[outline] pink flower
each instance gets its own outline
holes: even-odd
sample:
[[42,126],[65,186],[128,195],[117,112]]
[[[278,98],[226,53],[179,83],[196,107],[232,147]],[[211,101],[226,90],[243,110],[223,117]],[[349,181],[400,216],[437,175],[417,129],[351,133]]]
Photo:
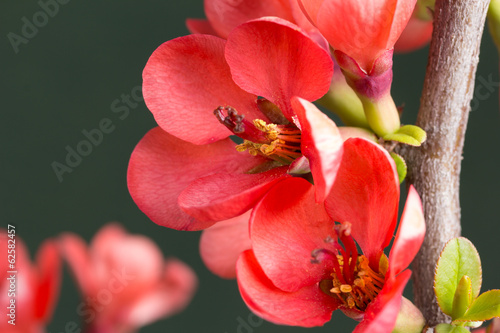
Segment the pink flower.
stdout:
[[104,227],[97,233],[89,248],[79,236],[68,233],[60,237],[60,248],[74,275],[83,297],[83,301],[77,310],[83,315],[83,319],[88,328],[88,332],[97,333],[114,333],[135,332],[138,328],[183,310],[189,303],[196,289],[197,281],[195,274],[187,265],[175,259],[164,260],[159,248],[148,237],[137,235],[129,235],[117,224],[112,223]]
[[[45,327],[51,319],[59,292],[61,280],[61,266],[56,244],[51,240],[44,241],[38,251],[35,264],[30,263],[29,253],[21,239],[16,234],[15,238],[2,229],[0,236],[1,251],[5,254],[5,258],[0,261],[0,305],[4,314],[0,323],[0,332],[5,333],[40,333],[45,332]],[[11,268],[8,259],[15,259]],[[8,253],[14,256],[7,258]],[[9,316],[13,311],[14,317]],[[18,273],[9,273],[14,270]],[[14,325],[8,322],[13,320]],[[11,283],[16,285],[12,288]],[[9,253],[8,250],[15,250]]]
[[278,17],[296,24],[308,32],[317,32],[302,12],[296,0],[263,0],[245,1],[223,0],[204,0],[204,7],[207,20],[199,19],[190,19],[186,20],[186,24],[189,30],[193,33],[199,33],[215,35],[223,38],[227,38],[231,31],[239,25],[252,20],[268,16]]
[[364,71],[369,73],[376,59],[385,52],[392,49],[406,25],[412,14],[416,0],[383,0],[377,1],[351,0],[298,0],[307,16],[335,50],[346,54],[355,60]]
[[418,2],[407,25],[394,46],[395,51],[401,53],[414,51],[427,45],[432,38],[433,26],[432,14],[429,10],[419,3]]
[[[396,237],[388,258],[383,252],[392,240],[397,220],[399,187],[394,165],[387,153],[377,145],[363,139],[356,138],[345,141],[343,158],[330,194],[323,205],[315,201],[314,186],[301,178],[292,178],[279,183],[267,194],[253,211],[250,230],[253,249],[243,252],[237,263],[237,276],[241,294],[248,306],[257,314],[273,323],[308,327],[319,326],[330,320],[332,311],[339,309],[349,316],[361,321],[354,332],[390,332],[394,326],[402,301],[402,292],[411,274],[406,268],[410,263],[419,249],[423,240],[425,228],[420,200],[415,190],[411,187]],[[357,250],[356,241],[362,251]]]
[[[293,162],[303,155],[309,157],[312,173],[324,198],[331,179],[323,179],[324,168],[336,165],[324,161],[337,158],[341,152],[341,139],[335,126],[321,138],[310,128],[315,121],[319,127],[329,127],[323,124],[324,115],[316,110],[307,117],[295,96],[312,101],[328,92],[333,69],[330,56],[295,26],[279,18],[267,18],[242,24],[229,35],[227,41],[214,36],[202,35],[191,35],[166,42],[155,51],[149,60],[143,73],[145,102],[161,128],[152,129],[139,143],[131,156],[128,173],[129,190],[138,207],[157,224],[180,230],[198,230],[207,228],[217,222],[235,218],[245,213],[276,183],[290,176],[286,173],[294,166]],[[239,146],[229,139],[232,134],[244,140]]]

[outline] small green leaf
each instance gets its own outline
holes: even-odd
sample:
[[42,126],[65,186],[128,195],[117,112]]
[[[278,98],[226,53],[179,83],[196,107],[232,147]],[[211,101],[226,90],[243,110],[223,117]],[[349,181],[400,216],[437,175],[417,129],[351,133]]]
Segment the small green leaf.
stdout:
[[410,125],[406,125],[401,127],[395,132],[384,136],[383,139],[387,141],[395,141],[399,142],[413,146],[420,146],[426,139],[426,132],[418,126]]
[[395,153],[391,152],[390,154],[393,159],[395,162],[398,174],[399,180],[400,185],[404,180],[407,174],[407,165],[404,159],[399,155]]
[[438,324],[435,328],[435,332],[438,333],[470,333],[469,330],[463,327],[450,325],[451,324],[446,324],[442,323],[444,324]]
[[466,313],[461,317],[454,321],[458,322],[467,321],[467,322],[474,321],[485,321],[493,318],[494,317],[500,317],[500,290],[490,290],[480,295],[472,304]]
[[457,319],[463,316],[469,307],[472,303],[473,299],[472,298],[472,283],[470,277],[464,275],[459,282],[454,297],[452,309],[452,314],[451,316],[453,320]]
[[473,244],[465,238],[455,238],[449,241],[442,252],[438,261],[434,281],[434,288],[439,306],[444,313],[451,316],[453,312],[453,302],[456,290],[459,283],[463,276],[467,275],[471,279],[472,299],[476,298],[480,290],[482,279],[481,265],[479,256]]

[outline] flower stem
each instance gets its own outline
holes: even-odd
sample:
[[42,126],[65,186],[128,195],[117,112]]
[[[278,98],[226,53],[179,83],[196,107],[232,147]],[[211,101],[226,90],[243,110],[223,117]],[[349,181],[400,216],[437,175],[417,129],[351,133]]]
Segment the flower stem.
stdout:
[[414,272],[413,277],[415,297],[415,304],[420,308],[429,326],[434,326],[438,323],[449,321],[437,305],[433,288],[435,265],[445,243],[450,239],[460,235],[461,228],[460,223],[459,180],[464,139],[470,106],[470,102],[473,96],[475,74],[479,57],[479,48],[484,26],[489,0],[436,0],[434,16],[434,30],[430,50],[426,76],[421,101],[417,124],[427,132],[428,140],[419,148],[401,147],[401,153],[406,157],[409,168],[409,182],[413,183],[422,199],[427,227],[426,239],[414,262]]

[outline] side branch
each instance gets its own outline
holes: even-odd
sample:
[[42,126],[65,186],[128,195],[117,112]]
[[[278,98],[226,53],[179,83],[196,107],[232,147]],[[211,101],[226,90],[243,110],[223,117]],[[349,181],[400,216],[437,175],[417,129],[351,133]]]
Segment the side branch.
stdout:
[[434,30],[431,44],[427,69],[417,124],[427,132],[429,138],[421,148],[403,148],[402,154],[406,157],[409,167],[409,180],[415,187],[422,198],[427,226],[427,234],[421,250],[415,259],[413,279],[416,305],[420,308],[430,326],[447,320],[446,316],[441,312],[435,300],[433,288],[433,281],[436,262],[445,243],[450,239],[460,235],[460,219],[459,182],[464,139],[470,106],[470,102],[473,96],[475,74],[479,57],[479,48],[488,7],[489,0],[436,0]]

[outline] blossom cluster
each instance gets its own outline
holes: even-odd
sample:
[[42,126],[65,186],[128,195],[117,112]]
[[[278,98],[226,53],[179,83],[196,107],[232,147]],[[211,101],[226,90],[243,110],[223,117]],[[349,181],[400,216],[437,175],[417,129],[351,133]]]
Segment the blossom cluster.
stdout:
[[[430,38],[428,24],[418,24],[422,10],[414,0],[384,0],[367,2],[359,0],[263,0],[248,1],[204,0],[207,19],[187,19],[187,25],[192,34],[165,42],[150,56],[143,73],[143,92],[146,104],[159,125],[147,133],[133,151],[128,167],[128,186],[135,203],[154,223],[177,230],[203,231],[200,242],[200,254],[208,268],[220,277],[237,279],[242,298],[253,312],[272,323],[308,327],[325,325],[337,308],[360,323],[355,332],[390,332],[395,328],[412,327],[416,333],[424,327],[421,313],[401,295],[412,273],[407,268],[420,248],[426,231],[420,199],[414,188],[410,186],[402,217],[398,227],[400,183],[404,178],[404,160],[391,149],[398,143],[419,146],[425,139],[425,132],[413,125],[401,126],[399,111],[390,95],[393,50],[409,51],[421,46]],[[341,118],[346,126],[339,126],[312,102],[318,102]],[[394,241],[388,256],[383,252]]]

